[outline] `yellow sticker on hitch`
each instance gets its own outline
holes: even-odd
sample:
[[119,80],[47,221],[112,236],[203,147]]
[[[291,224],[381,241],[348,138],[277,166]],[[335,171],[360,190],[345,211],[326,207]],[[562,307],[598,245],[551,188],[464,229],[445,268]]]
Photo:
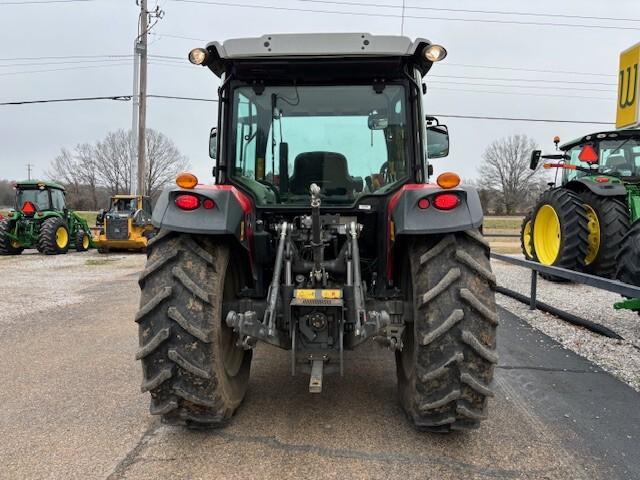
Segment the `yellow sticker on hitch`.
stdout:
[[321,295],[323,299],[338,299],[342,298],[342,291],[338,289],[323,289],[325,290],[321,290]]
[[308,300],[317,298],[316,297],[316,290],[312,289],[299,289],[295,290],[294,295],[296,299],[304,299]]
[[309,300],[318,299],[342,299],[342,290],[338,289],[296,289],[294,292],[294,297],[297,299]]

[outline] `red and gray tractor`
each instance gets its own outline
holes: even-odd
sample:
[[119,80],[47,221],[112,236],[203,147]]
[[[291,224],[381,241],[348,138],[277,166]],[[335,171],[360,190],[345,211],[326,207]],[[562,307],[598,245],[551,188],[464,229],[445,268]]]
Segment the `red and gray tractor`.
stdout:
[[318,394],[327,380],[337,389],[340,381],[323,375],[345,373],[345,352],[374,339],[395,354],[400,402],[413,425],[424,430],[444,432],[474,428],[485,418],[495,364],[497,316],[488,244],[480,232],[483,216],[478,194],[473,188],[461,186],[458,175],[448,172],[433,180],[430,160],[449,154],[448,128],[425,114],[426,73],[447,54],[445,49],[424,39],[358,34],[269,35],[210,43],[189,53],[190,62],[207,68],[221,80],[218,92],[218,124],[210,136],[210,156],[215,159],[214,183],[204,184],[187,172],[162,192],[152,215],[159,232],[148,244],[148,262],[140,277],[139,344],[137,355],[143,366],[142,392],[151,392],[151,413],[161,415],[166,423],[199,427],[217,427],[227,423],[243,400],[248,386],[253,350],[259,342],[289,350],[291,374],[309,374],[309,391]]

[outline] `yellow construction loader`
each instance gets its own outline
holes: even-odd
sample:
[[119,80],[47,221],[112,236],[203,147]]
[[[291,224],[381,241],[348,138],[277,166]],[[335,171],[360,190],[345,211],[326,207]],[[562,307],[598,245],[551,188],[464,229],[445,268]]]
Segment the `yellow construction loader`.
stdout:
[[107,253],[114,250],[129,250],[146,251],[147,242],[154,234],[155,230],[151,222],[152,209],[150,197],[138,195],[116,195],[111,197],[109,209],[99,211],[96,219],[93,240],[100,253]]

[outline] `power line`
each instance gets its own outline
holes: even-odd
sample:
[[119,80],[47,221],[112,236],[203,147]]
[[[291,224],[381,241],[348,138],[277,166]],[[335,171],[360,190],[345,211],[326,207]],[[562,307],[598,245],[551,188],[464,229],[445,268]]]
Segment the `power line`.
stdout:
[[[610,125],[614,123],[612,122],[560,119],[523,118],[511,117],[486,116],[432,113],[436,116],[447,118],[455,118],[479,120],[513,121],[530,122],[559,123],[590,124],[595,124]],[[131,96],[124,95],[122,96],[110,96],[88,97],[57,99],[35,100],[8,102],[0,103],[0,105],[19,105],[39,103],[68,102],[83,101],[106,100],[114,100],[127,101],[131,100]],[[217,99],[193,97],[188,97],[168,95],[161,95],[149,94],[148,98],[168,99],[209,102],[215,103],[219,101]]]
[[434,86],[433,89],[440,90],[444,90],[458,92],[485,93],[490,94],[509,95],[524,96],[547,97],[555,97],[567,99],[571,98],[580,99],[605,100],[611,101],[613,97],[581,96],[575,95],[565,95],[545,94],[539,93],[517,92],[493,91],[470,89],[448,88],[446,87]]
[[450,63],[446,62],[438,66],[438,68],[445,67],[459,67],[470,68],[493,69],[501,70],[520,71],[540,73],[565,74],[572,74],[592,76],[598,76],[617,77],[617,75],[613,74],[596,73],[592,72],[572,71],[552,70],[536,69],[532,69],[517,67],[507,67],[487,65],[465,64]]
[[86,97],[65,98],[59,99],[52,99],[30,100],[8,102],[4,102],[0,103],[0,106],[22,105],[33,104],[55,103],[68,102],[93,101],[98,100],[106,100],[127,101],[131,100],[131,96],[127,95],[120,96],[108,96]]
[[31,0],[29,1],[7,1],[0,3],[0,7],[3,6],[15,5],[19,6],[24,5],[49,4],[72,3],[76,3],[91,2],[96,0]]
[[444,114],[434,113],[433,116],[448,118],[474,119],[489,120],[511,121],[530,122],[553,123],[593,124],[596,125],[613,125],[613,122],[592,121],[578,120],[552,119],[526,118],[503,117],[483,116],[466,115]]
[[[347,15],[369,17],[396,18],[401,19],[403,16],[398,14],[327,10],[310,9],[269,5],[241,4],[220,1],[206,0],[169,0],[174,2],[244,8],[260,9],[309,13]],[[535,26],[546,26],[576,28],[609,29],[638,31],[640,28],[636,27],[619,26],[611,25],[597,25],[562,23],[507,20],[459,18],[427,16],[411,15],[404,15],[404,18],[431,20],[438,20],[496,24],[528,25]]]
[[[617,90],[593,88],[567,87],[540,85],[541,86],[533,85],[525,85],[484,83],[472,82],[458,82],[447,80],[433,80],[427,81],[427,85],[432,84],[457,85],[465,85],[489,87],[523,88],[531,88],[553,90],[587,91],[606,92],[613,93]],[[465,77],[457,77],[461,79]]]
[[114,59],[90,60],[74,60],[70,61],[50,62],[36,62],[20,63],[0,64],[0,68],[30,66],[53,65],[62,65],[96,63],[103,63],[107,64],[115,62],[123,61],[125,59],[119,58],[112,58]]
[[211,102],[216,103],[219,101],[216,99],[212,99],[192,97],[173,96],[167,95],[148,95],[149,98],[171,99],[180,100],[196,101]]
[[[522,16],[545,17],[568,18],[619,21],[640,21],[640,19],[631,18],[609,17],[563,14],[525,12],[511,11],[489,10],[458,9],[452,8],[431,7],[417,6],[406,6],[405,9],[429,11],[444,11],[464,13],[496,14],[501,15],[515,15]],[[399,9],[403,7],[399,5],[383,4],[375,4],[359,2],[350,2],[323,0],[296,0],[300,2],[352,6],[361,6],[379,8],[390,8]]]
[[79,55],[57,56],[50,56],[28,57],[20,57],[0,58],[0,61],[10,61],[33,60],[39,60],[62,59],[72,59],[95,58],[117,58],[132,57],[131,54],[118,55],[108,54],[97,55],[99,54],[94,54],[92,55]]
[[515,81],[532,82],[543,83],[566,84],[580,84],[593,85],[614,86],[618,85],[615,83],[596,82],[580,81],[562,80],[544,79],[511,78],[495,77],[480,77],[456,75],[445,75],[431,74],[430,72],[426,78],[428,82],[428,78],[447,78],[462,79],[479,80],[502,81]]
[[[202,42],[206,42],[208,41],[203,39],[171,34],[152,32],[150,32],[150,35],[154,35],[154,36],[171,38],[185,40]],[[173,1],[181,1],[179,0],[170,0]]]
[[96,65],[77,67],[71,67],[56,69],[35,70],[12,72],[6,72],[0,73],[0,76],[11,76],[27,74],[42,73],[52,72],[69,71],[81,70],[86,69],[91,69],[111,67],[122,66],[129,66],[130,62],[125,63],[115,63],[104,65]]

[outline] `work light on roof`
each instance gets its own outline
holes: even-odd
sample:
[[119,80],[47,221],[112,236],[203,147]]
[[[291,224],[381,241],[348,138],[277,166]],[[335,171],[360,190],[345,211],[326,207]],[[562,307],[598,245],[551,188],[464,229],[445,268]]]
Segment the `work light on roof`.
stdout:
[[447,55],[447,51],[442,45],[433,44],[424,48],[423,55],[425,59],[431,62],[437,62],[443,60]]
[[201,48],[194,48],[189,53],[189,60],[192,64],[199,65],[204,64],[207,58],[207,53],[205,49]]

